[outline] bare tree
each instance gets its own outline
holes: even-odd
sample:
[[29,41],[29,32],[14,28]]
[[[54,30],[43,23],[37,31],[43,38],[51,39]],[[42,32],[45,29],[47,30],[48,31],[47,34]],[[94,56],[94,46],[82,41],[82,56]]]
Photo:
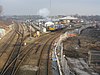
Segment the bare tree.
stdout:
[[0,16],[2,12],[3,10],[3,8],[0,4]]

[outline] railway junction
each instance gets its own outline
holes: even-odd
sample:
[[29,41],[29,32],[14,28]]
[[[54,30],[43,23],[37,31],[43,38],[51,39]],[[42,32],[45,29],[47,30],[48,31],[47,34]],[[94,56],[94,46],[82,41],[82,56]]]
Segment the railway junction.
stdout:
[[[65,25],[65,26],[59,24],[54,26],[51,25],[46,31],[44,26],[42,26],[36,25],[36,21],[32,22],[29,21],[25,23],[23,22],[18,22],[14,21],[11,27],[12,27],[12,30],[10,32],[5,35],[5,37],[0,40],[0,75],[99,75],[100,65],[100,61],[99,56],[100,54],[95,54],[100,48],[100,41],[98,36],[100,36],[99,31],[100,33],[100,30],[94,27],[93,25],[89,24],[85,26],[86,25],[81,26],[83,25],[77,26],[79,25],[74,26],[70,24],[68,25],[70,26]],[[92,50],[96,50],[97,51],[93,53]],[[93,33],[89,33],[92,31],[93,31]],[[99,57],[98,58],[98,59],[95,58]],[[86,39],[87,37],[87,41]]]

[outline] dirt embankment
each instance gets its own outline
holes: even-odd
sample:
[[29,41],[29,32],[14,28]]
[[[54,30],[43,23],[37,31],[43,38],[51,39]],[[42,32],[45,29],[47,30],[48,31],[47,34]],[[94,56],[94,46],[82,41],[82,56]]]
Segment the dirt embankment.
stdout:
[[91,50],[100,50],[100,30],[95,28],[88,28],[84,30],[83,30],[81,35],[77,37],[75,37],[69,38],[64,41],[64,54],[69,57],[80,58],[80,57],[87,58],[88,51]]
[[0,28],[2,28],[6,30],[7,32],[9,29],[9,25],[12,23],[3,21],[0,20]]

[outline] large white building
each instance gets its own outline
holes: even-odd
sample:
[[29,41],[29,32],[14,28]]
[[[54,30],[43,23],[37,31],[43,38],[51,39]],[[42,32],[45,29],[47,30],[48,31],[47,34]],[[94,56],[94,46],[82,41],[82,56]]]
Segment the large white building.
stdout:
[[47,27],[55,24],[52,22],[46,22],[45,25],[45,27]]

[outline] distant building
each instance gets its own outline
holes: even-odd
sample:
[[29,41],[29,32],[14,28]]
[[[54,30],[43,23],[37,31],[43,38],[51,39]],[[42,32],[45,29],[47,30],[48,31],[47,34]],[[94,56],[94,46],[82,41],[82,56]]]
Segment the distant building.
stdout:
[[45,25],[45,27],[47,27],[55,24],[52,22],[46,22]]
[[68,16],[66,17],[60,18],[60,22],[64,24],[68,24],[73,21],[76,20],[77,20],[79,19],[74,17]]
[[59,24],[60,20],[58,19],[52,19],[52,22],[55,24]]

